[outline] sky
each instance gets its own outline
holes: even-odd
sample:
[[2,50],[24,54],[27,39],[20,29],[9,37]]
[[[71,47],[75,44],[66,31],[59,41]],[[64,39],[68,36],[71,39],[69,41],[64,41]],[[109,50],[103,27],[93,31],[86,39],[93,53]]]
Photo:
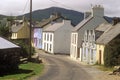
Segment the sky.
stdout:
[[[105,12],[105,16],[114,17],[120,17],[120,0],[33,0],[33,11],[35,10],[48,8],[49,7],[60,7],[68,9],[77,11],[82,12],[88,11],[91,10],[91,6],[98,5],[102,5],[104,8]],[[1,1],[0,4],[0,14],[9,15],[15,15],[13,16],[24,14],[29,12],[29,1],[31,0],[0,0]]]

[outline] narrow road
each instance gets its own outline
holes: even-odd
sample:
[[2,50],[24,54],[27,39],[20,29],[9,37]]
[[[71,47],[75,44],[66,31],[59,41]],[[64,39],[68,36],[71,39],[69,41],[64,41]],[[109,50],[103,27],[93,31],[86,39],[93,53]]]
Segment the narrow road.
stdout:
[[73,61],[68,58],[70,56],[64,55],[54,55],[45,53],[39,50],[40,51],[36,51],[39,53],[40,58],[43,58],[43,62],[45,63],[45,70],[42,76],[41,76],[36,80],[93,80],[93,78],[88,74],[90,73],[88,73],[82,68],[87,66],[84,65],[84,66],[77,63],[78,62]]

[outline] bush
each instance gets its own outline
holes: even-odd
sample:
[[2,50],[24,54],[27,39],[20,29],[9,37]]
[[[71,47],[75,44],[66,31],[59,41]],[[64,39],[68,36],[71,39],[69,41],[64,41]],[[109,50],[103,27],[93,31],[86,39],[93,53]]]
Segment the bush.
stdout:
[[[14,41],[21,47],[21,57],[23,57],[24,58],[29,56],[29,46],[28,42],[27,44],[28,40],[27,41],[25,40],[18,40]],[[32,55],[33,55],[35,51],[35,50],[32,46],[32,51],[31,49]]]

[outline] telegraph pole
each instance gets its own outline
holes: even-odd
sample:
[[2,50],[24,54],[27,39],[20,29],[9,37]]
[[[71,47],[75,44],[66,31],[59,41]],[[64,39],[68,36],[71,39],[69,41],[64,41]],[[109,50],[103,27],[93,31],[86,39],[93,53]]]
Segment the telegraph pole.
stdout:
[[32,35],[31,31],[32,33],[32,0],[30,0],[30,35],[29,39],[30,37],[29,41],[30,39],[29,44],[29,48],[30,46],[29,51],[29,59],[31,59],[32,52],[31,49],[32,51],[32,47],[31,43],[32,39],[31,40],[32,36],[31,33]]

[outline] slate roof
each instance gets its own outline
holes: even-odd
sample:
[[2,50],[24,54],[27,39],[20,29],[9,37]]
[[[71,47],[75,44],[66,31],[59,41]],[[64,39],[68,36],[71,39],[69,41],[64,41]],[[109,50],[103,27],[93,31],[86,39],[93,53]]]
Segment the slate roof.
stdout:
[[101,44],[107,45],[105,44],[107,44],[113,39],[120,34],[120,23],[117,24],[113,26],[112,24],[111,27],[112,28],[108,28],[97,40],[96,43]]
[[72,32],[77,31],[86,24],[88,23],[86,22],[90,22],[88,21],[92,20],[93,17],[91,16],[89,17],[86,19],[85,19],[78,24],[73,30],[74,31]]
[[11,27],[11,31],[14,32],[18,32],[24,25],[24,20],[15,20],[13,25]]
[[95,30],[95,41],[105,32],[103,31],[99,31]]
[[20,25],[15,26],[17,25],[13,25],[11,28],[12,32],[18,32],[23,26],[23,24],[18,24]]
[[113,26],[110,25],[113,25],[108,23],[104,23],[100,25],[94,30],[101,31],[105,31]]
[[0,49],[4,49],[13,48],[20,48],[20,47],[5,39],[1,37],[0,38]]
[[48,32],[46,31],[50,32],[54,32],[55,31],[64,25],[64,23],[62,22],[58,23],[55,23],[50,25],[50,26],[43,30],[44,32]]
[[107,23],[104,23],[100,24],[97,28],[96,26],[95,33],[95,40],[96,40],[108,29],[112,27],[111,24]]
[[38,27],[42,28],[53,21],[54,21],[61,18],[64,19],[66,19],[62,16],[53,16],[53,17],[46,19],[44,19],[40,22],[34,25],[36,26],[33,26],[37,28]]

